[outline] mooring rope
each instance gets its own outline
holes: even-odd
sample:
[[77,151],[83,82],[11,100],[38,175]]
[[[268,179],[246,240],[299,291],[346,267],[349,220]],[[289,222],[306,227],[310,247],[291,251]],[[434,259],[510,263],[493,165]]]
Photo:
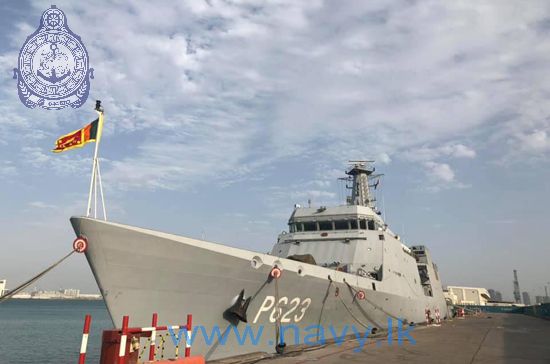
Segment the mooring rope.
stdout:
[[[378,309],[388,316],[396,320],[400,320],[399,319],[398,317],[391,314],[385,310],[381,307],[369,300],[366,295],[365,296],[364,300],[377,309]],[[344,279],[344,282],[347,286],[351,293],[354,298],[354,300],[358,306],[358,307],[362,309],[360,305],[358,303],[356,299],[357,294],[357,290],[346,281]]]
[[365,324],[358,319],[353,313],[347,305],[346,305],[341,296],[338,296],[341,302],[344,306],[352,318],[358,323],[362,326],[367,329],[371,329],[371,327],[369,325]]
[[276,298],[275,312],[277,313],[276,326],[276,342],[275,344],[276,346],[280,344],[280,339],[281,323],[280,319],[283,311],[279,311],[279,295],[278,278],[275,278],[275,300]]
[[7,301],[7,300],[29,286],[36,281],[42,277],[61,263],[75,252],[75,249],[70,252],[58,261],[41,272],[32,278],[20,285],[6,294],[0,296],[0,303]]
[[328,276],[329,282],[322,304],[319,316],[317,327],[317,340],[318,342],[320,337],[321,323],[322,317],[324,310],[326,301],[330,293],[330,289],[333,282],[330,276],[331,275]]

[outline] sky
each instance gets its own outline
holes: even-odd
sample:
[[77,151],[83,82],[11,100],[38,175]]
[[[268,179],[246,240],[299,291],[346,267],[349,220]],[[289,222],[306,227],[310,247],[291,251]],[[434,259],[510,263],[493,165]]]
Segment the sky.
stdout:
[[[94,99],[102,100],[105,111],[105,128],[100,148],[101,166],[109,220],[265,252],[269,251],[279,233],[285,229],[294,204],[333,205],[342,203],[345,191],[336,178],[343,176],[349,159],[375,159],[378,172],[385,173],[376,196],[391,229],[403,237],[406,244],[428,245],[445,284],[493,288],[512,300],[513,269],[517,269],[522,290],[539,296],[550,283],[550,170],[550,67],[550,3],[544,0],[500,1],[325,1],[317,0],[153,1],[56,1],[72,31],[80,36],[87,49],[95,74],[87,103],[80,108],[59,110],[27,109],[19,100],[13,73],[24,40],[38,27],[40,17],[51,2],[3,0],[0,4],[0,274],[12,288],[70,251],[74,237],[68,217],[85,214],[93,145],[59,154],[50,153],[56,138],[95,120]],[[98,290],[84,256],[73,256],[35,285],[41,289],[78,288],[90,293]]]

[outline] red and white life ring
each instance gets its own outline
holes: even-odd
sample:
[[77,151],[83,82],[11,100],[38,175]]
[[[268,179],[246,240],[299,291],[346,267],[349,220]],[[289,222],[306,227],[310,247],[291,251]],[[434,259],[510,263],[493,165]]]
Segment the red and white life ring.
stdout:
[[270,276],[275,279],[276,279],[280,278],[282,274],[282,270],[276,266],[274,267],[273,267],[270,273]]
[[356,294],[356,298],[359,300],[364,300],[366,297],[366,295],[364,291],[358,291]]
[[83,253],[87,250],[88,244],[87,240],[85,237],[79,236],[81,237],[77,237],[73,242],[73,249],[74,251],[79,253]]

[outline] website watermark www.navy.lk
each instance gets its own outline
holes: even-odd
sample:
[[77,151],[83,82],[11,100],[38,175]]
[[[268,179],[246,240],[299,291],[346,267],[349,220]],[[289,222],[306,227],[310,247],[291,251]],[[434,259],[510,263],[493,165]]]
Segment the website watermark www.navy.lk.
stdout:
[[[241,327],[230,325],[226,328],[222,329],[218,326],[207,328],[203,326],[195,326],[190,333],[186,328],[181,328],[177,333],[170,328],[169,332],[172,342],[176,347],[187,340],[190,345],[201,338],[207,346],[216,345],[226,345],[229,341],[233,346],[236,342],[239,346],[250,345],[257,346],[263,343],[270,345],[275,345],[273,325],[267,328],[263,325],[257,325],[253,326],[247,325]],[[319,346],[331,342],[338,346],[342,345],[346,340],[355,339],[359,345],[353,350],[358,353],[362,350],[368,339],[372,337],[373,327],[365,326],[346,325],[338,329],[331,325],[310,325],[302,328],[294,324],[285,324],[280,326],[279,335],[279,344]],[[384,339],[390,347],[395,341],[400,347],[405,341],[414,346],[417,341],[411,336],[412,326],[403,324],[402,320],[398,319],[396,327],[394,327],[392,318],[388,318],[388,329],[384,336],[377,336],[377,339]],[[235,340],[230,340],[232,335]]]

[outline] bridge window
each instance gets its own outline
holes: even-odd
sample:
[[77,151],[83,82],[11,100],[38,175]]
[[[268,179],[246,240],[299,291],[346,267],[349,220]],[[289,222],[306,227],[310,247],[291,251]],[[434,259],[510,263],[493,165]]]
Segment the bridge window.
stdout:
[[350,229],[354,230],[358,229],[358,225],[357,220],[350,220]]
[[367,229],[367,225],[366,220],[360,220],[360,229],[365,230]]
[[368,220],[368,230],[375,230],[375,224],[374,220]]
[[316,231],[317,229],[317,223],[315,222],[305,222],[303,223],[304,231]]
[[349,229],[348,222],[347,220],[339,220],[334,222],[335,228],[335,230],[347,230]]
[[320,221],[319,224],[319,230],[323,231],[332,230],[333,230],[333,228],[332,221]]
[[301,223],[297,223],[295,224],[296,226],[296,231],[298,232],[302,232],[304,231],[303,224]]

